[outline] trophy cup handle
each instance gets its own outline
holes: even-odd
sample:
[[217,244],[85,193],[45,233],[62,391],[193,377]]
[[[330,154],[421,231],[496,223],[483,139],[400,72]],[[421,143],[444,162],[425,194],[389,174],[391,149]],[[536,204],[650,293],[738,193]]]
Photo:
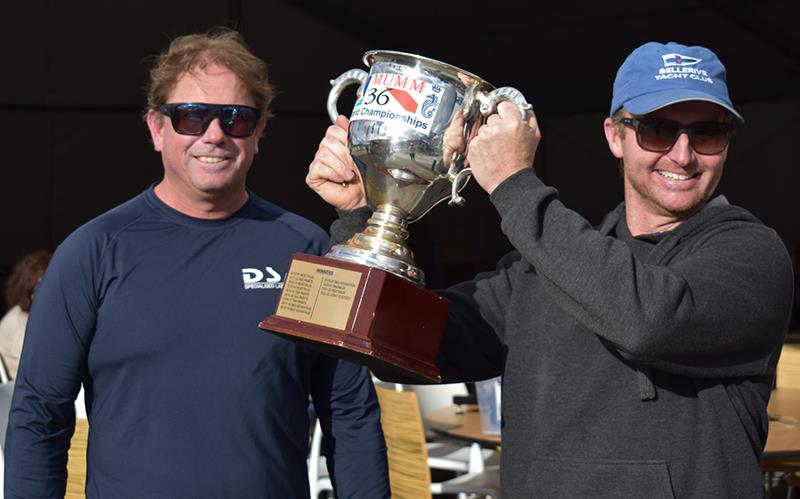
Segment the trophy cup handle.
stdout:
[[526,116],[526,111],[533,108],[526,100],[523,94],[518,90],[512,87],[500,87],[487,94],[480,92],[475,96],[480,103],[480,112],[485,116],[491,114],[496,111],[497,104],[502,101],[507,101],[511,102],[517,106],[522,119],[525,120]]
[[447,205],[454,206],[463,206],[467,200],[464,197],[460,196],[459,192],[463,186],[468,180],[472,173],[472,169],[468,167],[458,172],[453,179],[452,182],[451,198]]
[[[330,81],[332,87],[329,93],[327,104],[327,108],[331,123],[335,122],[339,114],[337,107],[338,98],[341,94],[343,89],[348,86],[357,83],[362,86],[369,74],[361,69],[352,69],[345,72],[335,79]],[[360,95],[360,87],[359,92]]]

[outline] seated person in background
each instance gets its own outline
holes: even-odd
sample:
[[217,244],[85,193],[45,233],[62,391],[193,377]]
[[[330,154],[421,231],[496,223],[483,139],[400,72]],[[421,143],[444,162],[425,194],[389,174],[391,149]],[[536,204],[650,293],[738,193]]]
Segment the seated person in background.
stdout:
[[15,266],[5,286],[5,299],[9,309],[0,322],[0,357],[8,373],[10,379],[15,379],[28,318],[36,286],[43,275],[52,255],[49,251],[40,250],[25,255]]

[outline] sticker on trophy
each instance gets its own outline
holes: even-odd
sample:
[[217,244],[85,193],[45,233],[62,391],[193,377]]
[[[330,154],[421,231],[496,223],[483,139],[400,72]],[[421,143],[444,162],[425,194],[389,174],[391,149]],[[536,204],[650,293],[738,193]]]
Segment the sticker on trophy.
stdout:
[[369,75],[363,85],[362,94],[355,104],[350,120],[376,120],[398,124],[426,135],[430,134],[433,122],[442,97],[443,88],[427,81],[399,74],[387,73],[376,73]]

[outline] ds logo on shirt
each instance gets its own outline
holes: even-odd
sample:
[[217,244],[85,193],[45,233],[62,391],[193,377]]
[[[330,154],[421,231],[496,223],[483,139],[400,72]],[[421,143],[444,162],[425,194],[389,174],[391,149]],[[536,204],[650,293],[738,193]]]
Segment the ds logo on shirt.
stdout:
[[242,277],[244,285],[244,289],[279,289],[283,288],[283,283],[281,275],[276,272],[272,267],[267,266],[263,270],[255,268],[242,268]]

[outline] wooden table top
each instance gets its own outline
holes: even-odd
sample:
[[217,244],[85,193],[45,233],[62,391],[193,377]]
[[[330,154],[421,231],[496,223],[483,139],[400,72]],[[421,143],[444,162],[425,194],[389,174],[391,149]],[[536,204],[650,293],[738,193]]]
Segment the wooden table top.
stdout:
[[431,411],[425,415],[424,420],[427,428],[446,436],[470,442],[477,442],[486,447],[497,448],[501,442],[501,435],[487,434],[483,432],[477,405],[466,404],[461,406],[455,405],[449,405],[437,410]]
[[768,407],[768,412],[770,416],[769,431],[768,437],[764,452],[764,458],[773,458],[800,457],[800,388],[781,387],[773,390]]
[[[770,417],[769,432],[764,454],[764,458],[777,458],[800,457],[800,388],[791,388],[784,387],[773,390],[768,408]],[[475,441],[486,447],[498,447],[501,443],[501,435],[490,435],[483,433],[477,405],[449,406],[427,413],[424,418],[426,425],[429,429],[449,437],[471,442]]]

